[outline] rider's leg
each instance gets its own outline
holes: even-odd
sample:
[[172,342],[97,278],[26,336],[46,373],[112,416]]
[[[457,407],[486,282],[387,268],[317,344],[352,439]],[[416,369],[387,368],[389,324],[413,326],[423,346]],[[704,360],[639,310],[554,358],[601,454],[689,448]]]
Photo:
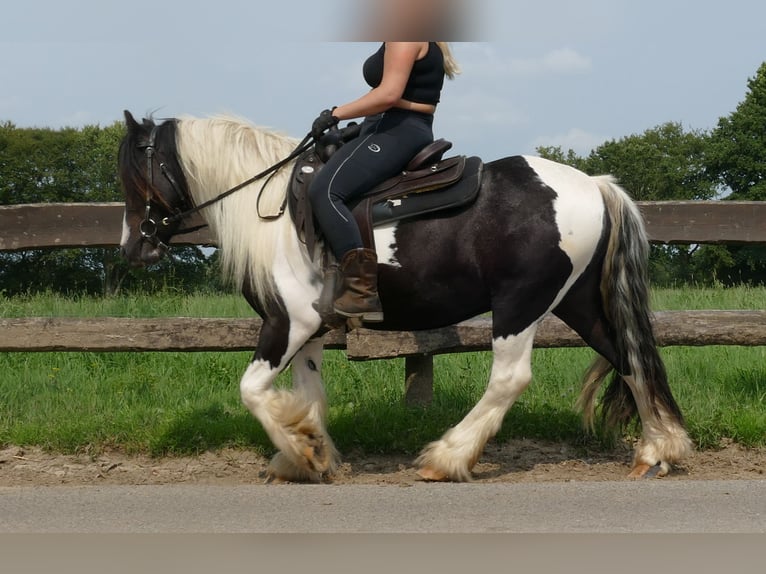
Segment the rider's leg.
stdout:
[[399,110],[392,110],[365,120],[360,135],[340,148],[330,159],[311,184],[309,192],[314,212],[328,244],[340,264],[342,290],[335,302],[335,312],[345,316],[361,317],[368,321],[382,321],[382,310],[377,291],[377,258],[373,250],[365,248],[357,224],[346,204],[386,179],[397,174],[418,151],[433,140],[432,116]]

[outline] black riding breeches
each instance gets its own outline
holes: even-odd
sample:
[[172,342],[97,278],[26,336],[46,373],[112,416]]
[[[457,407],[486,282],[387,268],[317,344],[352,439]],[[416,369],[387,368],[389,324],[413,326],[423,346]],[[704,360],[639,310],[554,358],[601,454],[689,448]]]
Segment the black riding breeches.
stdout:
[[329,160],[310,185],[309,194],[315,216],[330,248],[339,262],[348,250],[363,247],[360,231],[346,203],[373,189],[378,184],[402,171],[409,161],[424,147],[433,141],[433,115],[394,108],[383,113],[365,118],[359,136],[343,145]]

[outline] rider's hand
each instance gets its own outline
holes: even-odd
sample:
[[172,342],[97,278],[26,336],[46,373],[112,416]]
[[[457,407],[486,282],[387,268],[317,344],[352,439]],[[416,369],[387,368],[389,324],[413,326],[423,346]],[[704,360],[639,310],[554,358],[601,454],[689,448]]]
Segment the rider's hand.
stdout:
[[328,109],[324,109],[314,121],[312,125],[311,134],[314,139],[317,140],[329,129],[339,123],[339,119],[332,114],[332,110]]

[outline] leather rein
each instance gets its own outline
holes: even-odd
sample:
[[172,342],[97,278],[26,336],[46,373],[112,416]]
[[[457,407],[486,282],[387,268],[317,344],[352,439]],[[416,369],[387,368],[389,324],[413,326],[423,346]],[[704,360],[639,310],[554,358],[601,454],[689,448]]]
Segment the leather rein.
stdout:
[[[143,238],[151,242],[156,246],[166,250],[170,249],[168,245],[158,238],[157,233],[160,227],[169,227],[180,222],[184,219],[218,202],[249,185],[267,176],[271,176],[264,183],[258,195],[256,207],[259,218],[266,220],[275,220],[280,218],[285,212],[288,199],[287,194],[277,214],[260,215],[260,202],[263,191],[276,172],[306,151],[314,144],[314,140],[309,132],[304,138],[288,156],[265,170],[221,193],[215,197],[196,206],[183,210],[178,208],[173,215],[163,218],[158,224],[151,216],[152,193],[154,189],[154,158],[159,154],[156,145],[156,138],[160,125],[155,125],[152,129],[147,143],[138,147],[144,149],[147,176],[150,186],[146,199],[145,216],[139,226],[139,230]],[[188,195],[183,193],[178,183],[165,162],[158,158],[161,172],[178,196],[188,202]],[[173,233],[173,235],[181,235],[191,233],[207,226],[207,224],[203,224],[185,229]]]

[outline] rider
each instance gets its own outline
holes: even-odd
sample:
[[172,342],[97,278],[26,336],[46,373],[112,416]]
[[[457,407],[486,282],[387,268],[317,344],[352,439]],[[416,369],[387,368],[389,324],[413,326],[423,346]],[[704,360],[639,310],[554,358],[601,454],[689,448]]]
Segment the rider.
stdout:
[[341,147],[329,160],[310,185],[309,193],[314,213],[332,252],[340,265],[342,290],[334,303],[334,312],[347,317],[359,317],[368,322],[383,321],[383,313],[377,290],[377,257],[375,251],[364,248],[358,227],[346,203],[400,172],[418,151],[433,141],[433,115],[439,101],[445,75],[452,79],[459,71],[446,42],[386,42],[364,62],[363,76],[372,89],[357,100],[322,111],[311,127],[315,139],[342,120],[365,117],[358,136]]

